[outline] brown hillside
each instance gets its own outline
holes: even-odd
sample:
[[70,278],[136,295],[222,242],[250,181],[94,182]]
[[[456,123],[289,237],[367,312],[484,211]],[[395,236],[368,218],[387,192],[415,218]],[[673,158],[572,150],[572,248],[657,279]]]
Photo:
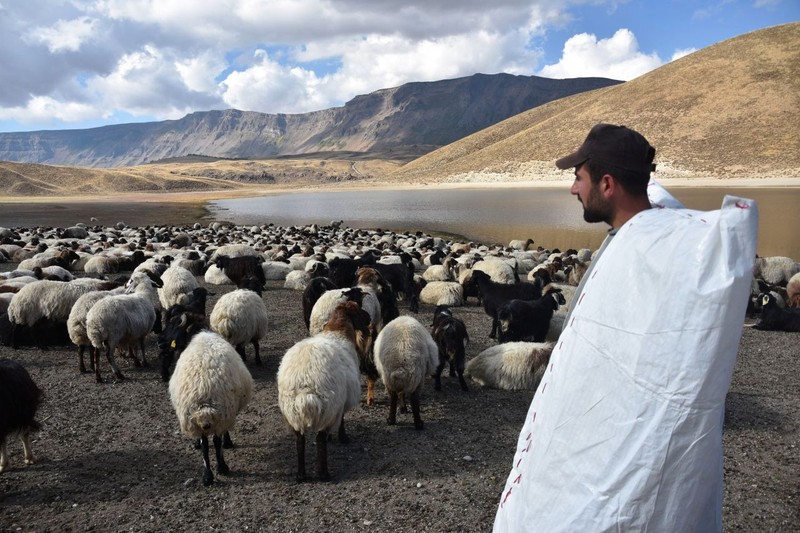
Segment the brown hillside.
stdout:
[[657,149],[656,160],[661,176],[712,177],[800,177],[800,22],[756,31],[713,45],[623,84],[565,98],[530,110],[410,162],[391,176],[393,180],[405,182],[426,181],[514,180],[564,176],[555,172],[553,161],[577,147],[593,124],[603,122],[625,124],[642,132]]

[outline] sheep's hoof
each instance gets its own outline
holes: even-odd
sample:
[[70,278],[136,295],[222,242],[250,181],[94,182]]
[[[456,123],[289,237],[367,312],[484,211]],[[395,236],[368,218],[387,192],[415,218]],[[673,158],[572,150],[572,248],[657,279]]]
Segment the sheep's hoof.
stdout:
[[408,409],[407,406],[401,406],[399,410],[400,412],[401,413],[406,414],[408,413]]
[[235,444],[232,441],[229,435],[228,436],[227,432],[223,438],[222,447],[224,449],[231,449],[235,448]]
[[26,465],[30,465],[34,464],[34,460],[32,459],[27,459],[27,457],[24,461],[25,466]]
[[297,474],[296,477],[296,482],[299,483],[303,483],[307,481],[307,476],[304,474]]
[[396,425],[396,419],[391,417],[390,417],[388,418],[387,419],[387,424],[390,425]]
[[326,482],[331,480],[331,476],[330,476],[329,472],[325,471],[327,472],[322,472],[318,474],[318,479],[321,481]]
[[217,472],[220,474],[227,475],[231,472],[227,464],[223,462],[223,463],[218,464],[217,468]]
[[204,469],[202,481],[204,486],[209,486],[213,483],[214,479],[213,472],[212,474],[211,470],[206,468],[207,469]]
[[422,430],[424,429],[424,425],[422,421],[420,420],[414,422],[414,426],[416,430]]

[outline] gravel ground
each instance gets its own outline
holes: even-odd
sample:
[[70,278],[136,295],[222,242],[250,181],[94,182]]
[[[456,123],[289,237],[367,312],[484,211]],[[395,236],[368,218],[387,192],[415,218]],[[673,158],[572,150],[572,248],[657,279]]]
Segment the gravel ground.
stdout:
[[[21,362],[46,394],[38,418],[43,425],[32,441],[36,464],[24,467],[18,440],[10,440],[11,466],[0,478],[0,531],[174,531],[197,530],[258,531],[489,531],[532,393],[482,389],[473,383],[467,393],[461,391],[455,378],[443,377],[443,391],[436,392],[427,384],[422,399],[423,431],[414,431],[411,415],[399,415],[397,426],[387,426],[388,402],[384,389],[378,384],[375,407],[358,406],[346,416],[351,444],[329,444],[330,482],[295,483],[295,442],[278,410],[275,377],[282,353],[307,334],[302,322],[300,293],[282,288],[282,282],[270,282],[264,297],[270,313],[270,335],[260,343],[264,366],[255,366],[250,347],[247,362],[255,381],[254,399],[240,415],[232,435],[237,448],[224,451],[231,472],[206,489],[201,482],[201,455],[181,433],[156,364],[140,370],[124,359],[120,365],[127,379],[115,382],[105,360],[101,362],[105,383],[96,384],[91,374],[80,374],[74,347],[0,349],[0,355]],[[726,531],[800,531],[800,465],[798,435],[800,415],[800,333],[761,332],[746,327],[728,400],[724,434],[725,456],[724,526]],[[468,349],[468,359],[494,343],[488,336],[491,320],[473,302],[454,311],[466,322],[472,341]],[[433,307],[422,305],[417,317],[428,326]],[[214,287],[208,308],[232,286]],[[149,336],[147,347],[151,363],[156,360],[155,336]],[[314,475],[312,443],[308,444],[309,473]],[[410,314],[401,301],[401,313]]]

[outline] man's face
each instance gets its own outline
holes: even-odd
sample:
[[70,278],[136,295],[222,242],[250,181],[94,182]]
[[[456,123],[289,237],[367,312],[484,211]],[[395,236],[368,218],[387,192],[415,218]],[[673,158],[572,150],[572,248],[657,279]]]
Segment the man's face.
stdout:
[[593,183],[587,170],[585,164],[575,168],[575,179],[570,190],[571,194],[576,195],[583,206],[584,210],[583,216],[585,221],[590,223],[601,222],[611,223],[612,217],[611,207],[602,196],[599,189],[600,183]]

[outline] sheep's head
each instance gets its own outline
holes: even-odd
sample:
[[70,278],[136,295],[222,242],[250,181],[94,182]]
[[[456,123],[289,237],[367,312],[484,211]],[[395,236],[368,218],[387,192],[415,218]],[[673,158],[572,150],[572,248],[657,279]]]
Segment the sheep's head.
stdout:
[[369,267],[360,267],[356,273],[357,276],[356,285],[365,285],[374,289],[377,294],[380,284],[380,274],[376,269]]
[[187,312],[179,305],[175,305],[167,311],[167,325],[158,337],[159,357],[161,364],[162,381],[169,381],[171,365],[175,359],[186,347],[195,334],[206,327],[205,317],[195,313]]
[[201,435],[209,436],[214,434],[220,418],[219,413],[213,406],[205,405],[194,411],[191,415],[190,419],[192,424]]

